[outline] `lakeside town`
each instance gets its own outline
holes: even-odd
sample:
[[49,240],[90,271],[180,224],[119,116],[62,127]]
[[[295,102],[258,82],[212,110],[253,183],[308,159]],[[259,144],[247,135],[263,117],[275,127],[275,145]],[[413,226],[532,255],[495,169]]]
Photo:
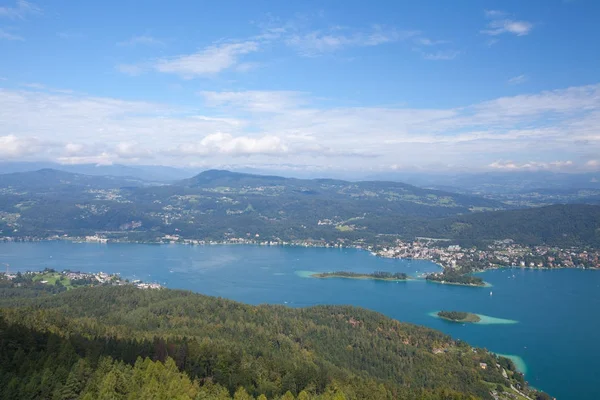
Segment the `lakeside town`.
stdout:
[[141,289],[160,289],[164,287],[157,283],[149,283],[138,280],[132,280],[124,279],[118,274],[110,274],[102,272],[90,273],[66,270],[59,272],[53,269],[47,268],[41,271],[31,271],[11,273],[7,267],[7,272],[0,272],[0,279],[4,279],[19,286],[25,283],[38,283],[43,285],[59,287],[69,289],[82,286],[118,286],[131,285]]
[[562,248],[547,246],[529,246],[515,243],[510,239],[495,241],[484,248],[463,248],[458,245],[446,245],[445,241],[433,239],[421,239],[409,242],[399,240],[392,246],[375,248],[371,252],[378,256],[388,258],[423,259],[437,263],[446,270],[451,270],[463,273],[479,272],[485,270],[506,267],[537,268],[543,269],[570,268],[600,269],[600,251],[574,248]]

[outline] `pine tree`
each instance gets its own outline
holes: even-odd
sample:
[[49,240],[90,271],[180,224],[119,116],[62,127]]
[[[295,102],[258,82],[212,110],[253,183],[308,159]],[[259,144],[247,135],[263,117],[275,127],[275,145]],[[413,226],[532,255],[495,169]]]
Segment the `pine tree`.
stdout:
[[242,387],[241,387],[235,392],[234,396],[234,400],[254,400],[254,397],[248,394],[246,390]]

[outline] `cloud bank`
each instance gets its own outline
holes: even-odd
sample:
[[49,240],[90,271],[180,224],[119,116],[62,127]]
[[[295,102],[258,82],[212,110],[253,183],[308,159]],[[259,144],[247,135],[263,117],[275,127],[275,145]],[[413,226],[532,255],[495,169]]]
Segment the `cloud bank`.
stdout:
[[245,157],[259,163],[283,162],[327,167],[383,169],[396,165],[460,165],[467,168],[516,169],[600,169],[596,155],[600,153],[600,85],[589,85],[495,99],[458,108],[438,109],[421,109],[402,107],[318,107],[316,100],[306,93],[287,91],[207,91],[197,94],[204,105],[202,111],[149,102],[132,101],[48,91],[43,88],[18,90],[0,89],[0,159],[53,160],[68,163],[95,162],[158,163],[174,165],[190,165],[203,161],[224,164]]

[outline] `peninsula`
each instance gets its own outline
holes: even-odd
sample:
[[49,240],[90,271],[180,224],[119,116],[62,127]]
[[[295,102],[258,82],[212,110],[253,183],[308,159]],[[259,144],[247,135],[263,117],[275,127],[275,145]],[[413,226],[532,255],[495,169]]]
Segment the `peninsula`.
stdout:
[[360,279],[380,280],[391,281],[397,281],[404,280],[408,279],[408,275],[404,273],[394,273],[381,271],[377,271],[372,273],[359,273],[343,271],[335,271],[337,272],[332,272],[316,273],[311,275],[312,277],[321,278],[337,278]]
[[469,323],[476,323],[481,321],[481,318],[476,314],[466,312],[456,311],[438,311],[437,316],[443,319],[454,322]]

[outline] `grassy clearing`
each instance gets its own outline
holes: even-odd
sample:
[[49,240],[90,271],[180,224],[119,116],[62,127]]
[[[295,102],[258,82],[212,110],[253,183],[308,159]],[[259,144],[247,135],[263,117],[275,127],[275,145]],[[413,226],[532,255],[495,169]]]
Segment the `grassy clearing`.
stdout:
[[55,285],[58,280],[64,286],[68,289],[72,289],[72,287],[70,279],[61,275],[60,273],[48,273],[37,275],[32,279],[37,282],[45,281],[47,285]]

